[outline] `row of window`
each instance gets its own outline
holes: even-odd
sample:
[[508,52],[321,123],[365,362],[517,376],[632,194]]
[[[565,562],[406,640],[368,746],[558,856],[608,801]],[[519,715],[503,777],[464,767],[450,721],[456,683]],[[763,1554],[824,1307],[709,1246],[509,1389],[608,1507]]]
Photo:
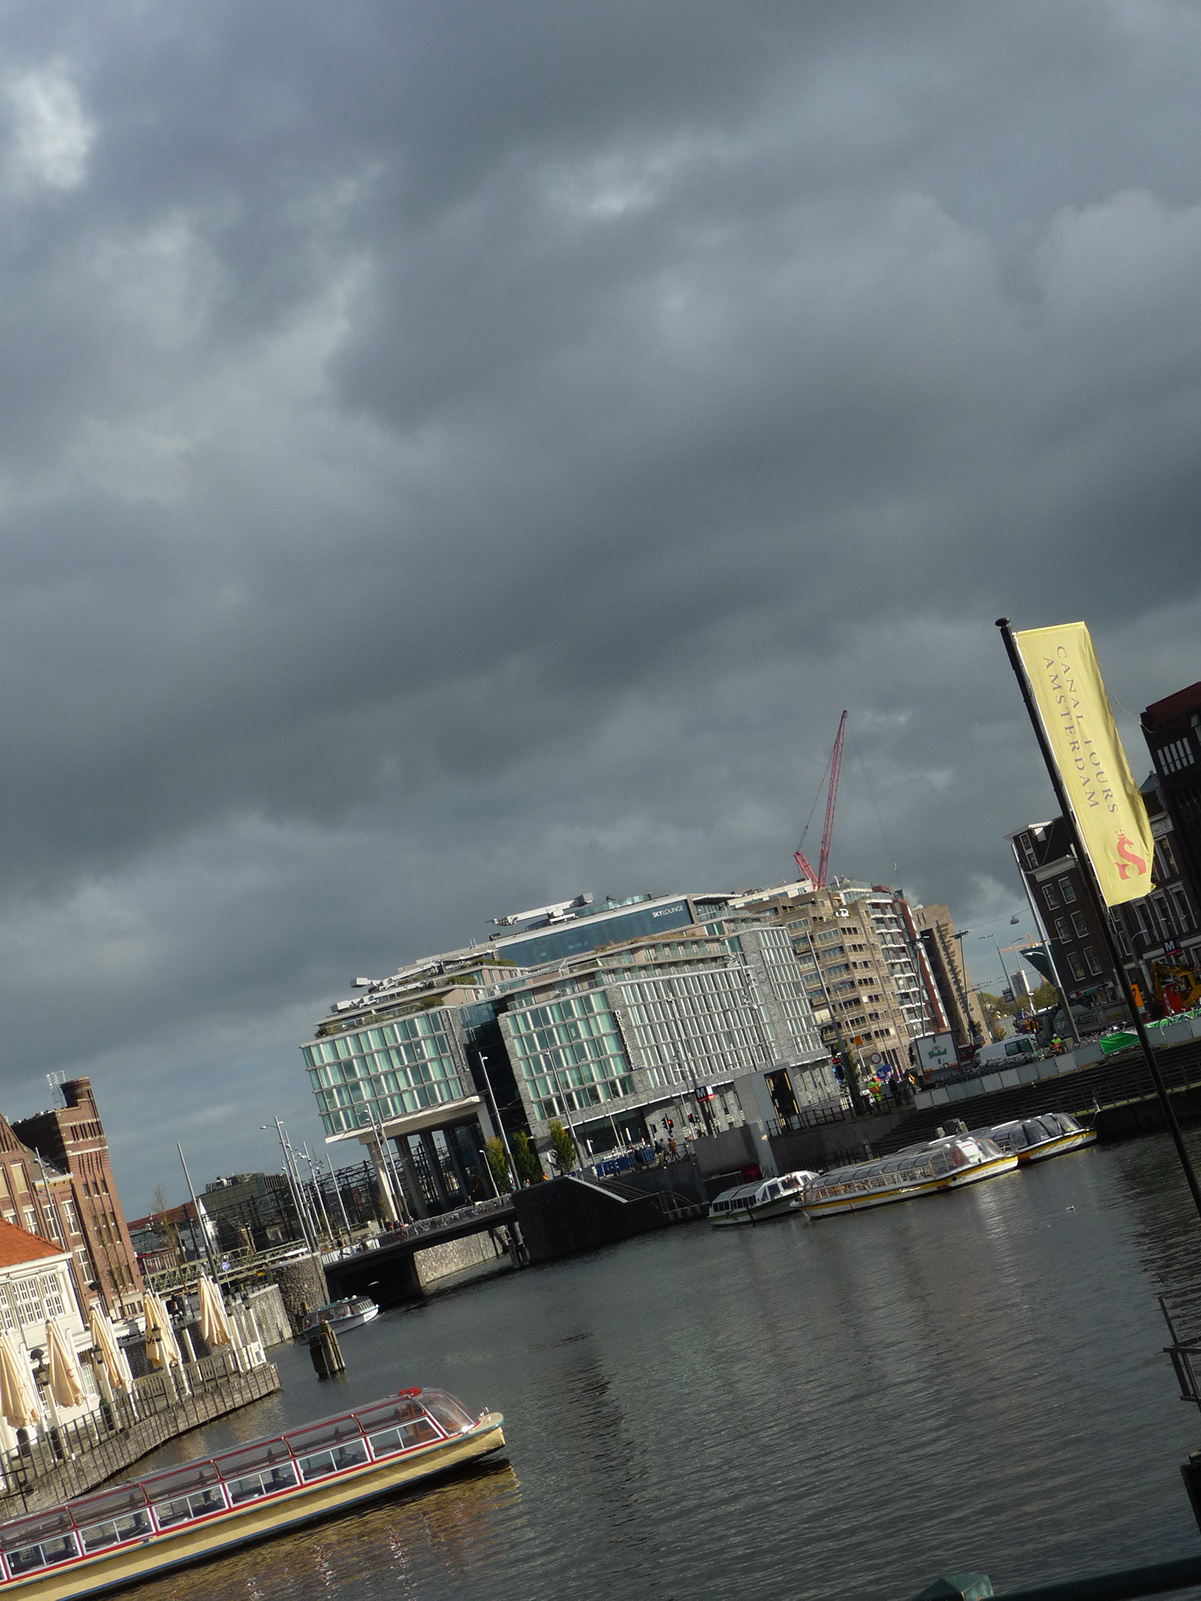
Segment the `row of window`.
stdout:
[[65,1316],[66,1308],[61,1280],[57,1274],[41,1273],[0,1285],[0,1331],[12,1332],[22,1327],[42,1325],[48,1320]]
[[1062,876],[1057,883],[1049,880],[1042,884],[1043,897],[1048,908],[1057,909],[1062,904],[1073,904],[1078,897],[1070,876]]
[[[367,1055],[374,1051],[436,1036],[445,1039],[445,1030],[441,1019],[434,1014],[423,1013],[375,1027],[322,1040],[301,1048],[309,1067],[350,1057]],[[441,1049],[448,1049],[444,1042]]]

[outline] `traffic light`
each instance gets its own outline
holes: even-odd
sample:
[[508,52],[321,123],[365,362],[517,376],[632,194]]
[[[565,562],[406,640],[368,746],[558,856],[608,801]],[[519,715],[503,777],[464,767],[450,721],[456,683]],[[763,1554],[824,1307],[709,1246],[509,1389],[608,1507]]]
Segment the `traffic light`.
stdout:
[[669,1115],[665,1119],[666,1128],[669,1132],[673,1130],[674,1126],[674,1121]]

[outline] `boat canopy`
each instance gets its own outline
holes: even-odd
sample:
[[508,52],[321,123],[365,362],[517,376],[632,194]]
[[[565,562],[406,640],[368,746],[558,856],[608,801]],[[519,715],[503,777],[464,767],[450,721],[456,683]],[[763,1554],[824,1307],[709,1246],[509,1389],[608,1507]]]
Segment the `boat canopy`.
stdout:
[[994,1126],[982,1132],[983,1136],[1010,1150],[1027,1149],[1070,1134],[1083,1133],[1083,1127],[1071,1114],[1060,1112],[1047,1112],[1035,1117],[1015,1120]]
[[926,1146],[833,1170],[821,1175],[816,1183],[823,1187],[858,1183],[879,1177],[893,1177],[898,1182],[918,1178],[943,1176],[1002,1154],[992,1140],[984,1135],[951,1137],[933,1142]]

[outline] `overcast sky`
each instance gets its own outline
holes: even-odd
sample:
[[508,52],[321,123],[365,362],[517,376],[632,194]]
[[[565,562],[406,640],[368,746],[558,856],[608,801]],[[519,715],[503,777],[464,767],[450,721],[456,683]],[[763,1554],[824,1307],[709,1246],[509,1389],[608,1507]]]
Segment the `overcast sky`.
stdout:
[[[297,1047],[350,980],[483,935],[492,916],[572,895],[736,888],[785,881],[844,706],[850,717],[832,866],[953,907],[979,978],[991,980],[1024,902],[1003,835],[1055,809],[994,625],[1089,621],[1138,777],[1149,767],[1136,716],[1145,703],[1201,678],[1201,12],[1171,0],[904,3],[674,0],[277,0],[8,0],[0,9],[0,740],[0,993],[5,1021],[0,1106],[17,1117],[48,1103],[47,1073],[92,1074],[130,1216],[184,1194],[174,1143],[182,1140],[196,1178],[278,1164],[271,1117],[316,1148],[321,1136]],[[824,799],[805,843],[817,853]]]

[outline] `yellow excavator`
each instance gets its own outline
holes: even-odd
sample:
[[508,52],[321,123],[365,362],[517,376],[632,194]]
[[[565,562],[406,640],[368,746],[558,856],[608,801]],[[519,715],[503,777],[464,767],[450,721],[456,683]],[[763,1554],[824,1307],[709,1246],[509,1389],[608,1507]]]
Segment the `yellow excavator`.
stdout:
[[1153,961],[1150,966],[1156,997],[1165,1014],[1186,1011],[1201,1003],[1201,974],[1189,966],[1161,961]]

